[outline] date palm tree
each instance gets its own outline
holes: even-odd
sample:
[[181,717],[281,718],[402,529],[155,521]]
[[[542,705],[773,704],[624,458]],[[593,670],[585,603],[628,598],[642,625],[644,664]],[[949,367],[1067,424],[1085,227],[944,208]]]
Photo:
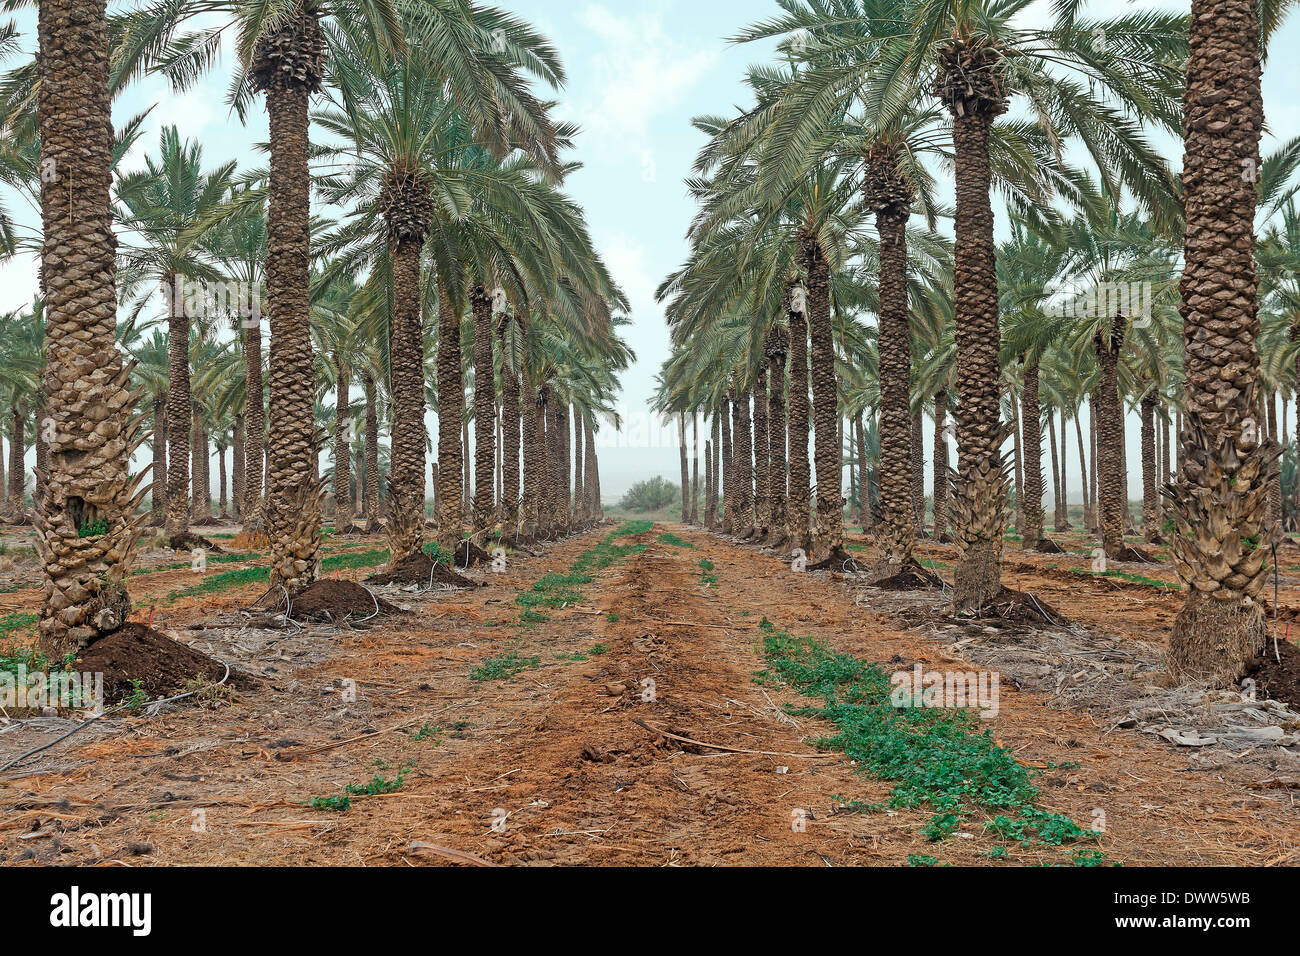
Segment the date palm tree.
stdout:
[[128,472],[131,455],[143,439],[134,413],[128,370],[116,345],[116,254],[111,203],[113,132],[111,116],[107,22],[105,0],[41,0],[39,7],[39,86],[37,114],[43,168],[50,172],[41,179],[46,375],[41,424],[48,439],[50,468],[36,522],[37,546],[47,575],[39,629],[42,648],[55,660],[117,629],[125,620],[131,603],[124,582],[133,561],[139,522],[136,506],[148,489],[138,490],[145,473],[132,480]]
[[[489,150],[501,154],[517,143],[548,171],[556,168],[554,130],[544,107],[528,90],[525,71],[556,85],[564,75],[550,46],[513,15],[460,0],[273,0],[253,4],[224,0],[195,0],[189,3],[160,5],[143,14],[137,30],[165,49],[152,62],[179,86],[191,85],[214,61],[224,29],[236,27],[240,69],[232,84],[231,103],[243,117],[257,93],[265,95],[270,134],[267,289],[270,324],[270,463],[266,524],[272,552],[271,581],[295,592],[309,586],[318,574],[321,488],[315,472],[316,440],[312,406],[312,348],[309,330],[310,188],[309,159],[309,108],[311,98],[320,91],[334,55],[334,40],[350,43],[360,34],[366,35],[366,61],[376,75],[392,74],[409,54],[408,40],[419,43],[419,71],[438,86]],[[385,225],[395,253],[392,276],[404,293],[394,305],[395,350],[412,364],[419,315],[411,291],[419,284],[419,258],[432,201],[418,168],[394,168],[383,195],[394,213]],[[415,500],[414,466],[424,446],[411,426],[394,435],[393,470],[402,518],[422,511],[422,494]],[[389,534],[402,549],[420,544],[414,521],[390,522]],[[187,21],[201,14],[223,14],[216,26],[185,30]],[[401,417],[412,421],[421,397]]]
[[191,440],[196,411],[190,384],[191,319],[197,319],[206,337],[218,316],[214,293],[223,276],[213,263],[213,235],[194,228],[207,220],[225,199],[235,167],[232,161],[206,173],[203,169],[201,145],[192,141],[182,142],[175,125],[160,130],[158,158],[146,154],[144,170],[120,175],[115,187],[124,225],[141,240],[120,251],[120,265],[135,287],[144,287],[145,294],[160,288],[166,309],[170,352],[170,379],[167,394],[168,480],[165,530],[170,546],[178,550],[211,544],[190,533]]
[[[961,611],[981,609],[989,589],[998,589],[1008,481],[1001,449],[1007,435],[999,413],[998,303],[990,190],[994,180],[993,127],[1015,95],[1025,97],[1038,125],[1053,143],[1077,137],[1108,181],[1124,181],[1139,198],[1171,178],[1166,165],[1146,140],[1141,125],[1145,117],[1178,129],[1176,65],[1186,44],[1182,17],[1145,12],[1088,24],[1078,20],[1078,4],[1057,4],[1053,20],[1044,30],[1025,26],[1018,15],[1030,0],[911,0],[901,3],[850,0],[832,7],[791,2],[785,15],[756,24],[740,37],[749,40],[796,34],[808,67],[800,71],[790,102],[806,106],[786,113],[790,141],[813,141],[847,89],[866,87],[881,113],[897,113],[913,101],[918,77],[951,116],[956,194],[955,290],[958,392],[958,466],[951,508],[961,556],[955,571],[954,606]],[[906,20],[908,29],[884,36],[871,24],[886,18]],[[1052,185],[1067,198],[1076,198],[1075,178],[1058,176]],[[1036,218],[1030,196],[1011,197],[1016,214]],[[1133,108],[1128,116],[1105,101],[1106,96]],[[1067,63],[1076,73],[1066,76],[1054,66]],[[1089,90],[1088,83],[1100,85],[1101,95]]]

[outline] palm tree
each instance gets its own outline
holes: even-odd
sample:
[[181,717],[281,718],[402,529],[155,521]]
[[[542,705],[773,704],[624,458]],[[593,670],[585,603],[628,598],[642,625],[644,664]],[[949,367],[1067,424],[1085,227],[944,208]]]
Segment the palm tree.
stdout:
[[[564,77],[551,48],[529,28],[509,14],[458,0],[354,2],[350,0],[275,0],[251,5],[233,0],[197,0],[191,3],[158,6],[136,28],[156,38],[174,38],[156,65],[180,86],[191,84],[211,62],[213,49],[226,25],[177,35],[190,16],[213,13],[234,14],[242,70],[233,85],[232,102],[242,117],[257,93],[265,94],[270,133],[267,292],[271,317],[269,429],[272,436],[266,521],[272,552],[271,581],[295,592],[309,586],[318,574],[321,489],[313,467],[316,458],[311,379],[313,361],[309,325],[309,103],[322,86],[337,41],[350,44],[359,35],[366,37],[364,59],[377,75],[403,69],[408,36],[420,42],[419,69],[435,85],[446,88],[449,100],[498,155],[516,143],[550,171],[556,166],[553,130],[544,106],[531,95],[520,72],[525,69],[555,86]],[[385,183],[384,195],[394,214],[385,225],[394,253],[393,282],[403,290],[394,303],[394,347],[404,367],[414,366],[419,314],[414,291],[419,285],[419,257],[432,199],[417,169],[402,167]],[[417,442],[413,424],[395,430],[393,460],[397,521],[389,521],[396,554],[419,546],[424,494],[416,496],[415,463],[423,488],[422,437]],[[412,422],[421,400],[402,398],[401,419]]]
[[[158,160],[146,155],[144,170],[119,176],[116,189],[126,227],[143,238],[139,246],[126,246],[121,255],[122,268],[131,276],[131,284],[162,289],[167,310],[170,369],[167,413],[168,453],[166,533],[171,547],[177,550],[212,544],[190,533],[190,482],[193,424],[197,413],[190,387],[191,318],[198,318],[204,335],[210,332],[214,318],[210,293],[223,276],[211,263],[213,248],[210,235],[196,231],[225,199],[235,167],[233,161],[205,174],[202,168],[202,147],[196,142],[182,142],[174,125],[161,129]],[[203,507],[194,518],[205,517]]]
[[39,125],[42,160],[54,174],[41,180],[46,372],[42,422],[49,440],[50,470],[36,517],[37,545],[47,575],[40,621],[40,641],[50,659],[58,659],[117,629],[126,619],[131,603],[124,582],[133,561],[138,524],[136,506],[148,489],[136,492],[141,476],[132,481],[128,473],[130,457],[141,440],[129,383],[129,372],[116,345],[116,261],[110,193],[113,144],[105,0],[41,0],[39,7]]
[[1250,171],[1259,169],[1259,142],[1263,124],[1261,81],[1261,27],[1257,0],[1193,0],[1184,104],[1186,130],[1183,181],[1186,218],[1181,310],[1184,322],[1186,407],[1179,474],[1171,495],[1176,533],[1172,551],[1179,577],[1190,586],[1170,637],[1169,666],[1174,676],[1228,683],[1239,678],[1246,662],[1264,646],[1264,611],[1257,598],[1266,581],[1267,499],[1278,452],[1263,441],[1258,415],[1259,325],[1254,240],[1257,188]]

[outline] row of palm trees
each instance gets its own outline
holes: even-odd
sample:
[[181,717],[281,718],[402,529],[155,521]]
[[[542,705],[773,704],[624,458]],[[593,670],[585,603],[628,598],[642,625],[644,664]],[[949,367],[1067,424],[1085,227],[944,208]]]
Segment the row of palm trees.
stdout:
[[[1138,10],[1107,20],[1087,19],[1080,4],[1055,4],[1046,27],[1027,26],[1019,0],[794,0],[735,39],[779,38],[780,62],[749,69],[754,106],[733,116],[700,116],[694,124],[709,136],[690,185],[699,201],[688,261],[661,285],[675,350],[661,373],[660,409],[713,420],[706,458],[706,499],[722,486],[721,529],[812,552],[832,566],[844,562],[842,474],[846,432],[859,502],[873,499],[878,579],[919,570],[912,552],[924,518],[922,420],[927,407],[935,419],[933,530],[958,546],[952,601],[957,612],[980,613],[999,593],[1003,542],[1013,516],[1027,548],[1051,547],[1043,531],[1042,428],[1048,426],[1059,530],[1065,529],[1066,422],[1073,417],[1088,501],[1085,517],[1111,558],[1140,558],[1124,545],[1128,469],[1123,450],[1123,403],[1136,402],[1143,423],[1144,525],[1149,541],[1168,531],[1187,599],[1174,628],[1169,664],[1178,676],[1231,680],[1262,645],[1264,562],[1280,513],[1278,397],[1294,387],[1295,280],[1293,187],[1297,142],[1262,160],[1261,53],[1289,6],[1272,0],[1194,0],[1191,16]],[[1184,138],[1186,154],[1180,179],[1152,142],[1156,133]],[[992,193],[998,190],[1012,224],[1010,241],[995,243]],[[956,205],[946,209],[936,195],[939,174],[953,177]],[[1091,425],[1085,442],[1079,411],[1086,400]],[[948,468],[949,435],[957,440],[956,468]],[[935,229],[951,219],[951,241]]]
[[[44,351],[36,362],[44,383],[34,403],[47,456],[34,518],[47,579],[39,634],[51,654],[76,650],[121,626],[130,608],[124,581],[148,510],[141,506],[152,485],[174,547],[196,544],[190,528],[206,507],[207,442],[233,436],[236,495],[249,530],[269,545],[271,583],[299,593],[319,575],[323,499],[321,404],[333,390],[335,509],[346,520],[351,502],[352,381],[360,377],[364,396],[366,509],[372,521],[379,507],[379,422],[391,431],[384,524],[395,563],[425,546],[426,406],[438,410],[436,539],[442,548],[484,542],[501,518],[508,534],[548,533],[600,514],[594,433],[632,356],[617,334],[627,302],[595,252],[581,210],[562,191],[572,133],[533,92],[533,80],[558,87],[565,77],[556,53],[529,25],[502,11],[461,0],[266,0],[255,5],[227,0],[148,4],[110,15],[103,0],[39,0],[39,54],[0,80],[0,120],[13,149],[0,166],[9,183],[39,194],[41,282]],[[214,68],[228,30],[239,54],[229,98],[241,119],[264,97],[270,130],[266,170],[203,169],[199,147],[164,129],[158,157],[137,173],[113,175],[142,118],[115,135],[109,117],[112,96],[143,73],[162,74],[183,90]],[[180,288],[253,289],[253,299],[191,311]],[[469,486],[467,384],[472,387],[477,481],[467,529],[463,509]],[[151,326],[145,301],[159,286],[166,290],[166,336]],[[131,475],[131,457],[151,435],[157,476]],[[124,361],[124,352],[157,358],[165,344],[168,373]],[[312,216],[312,196],[343,210],[337,224]],[[567,462],[577,457],[576,510]],[[268,316],[269,348],[262,354],[262,314]],[[153,413],[136,410],[148,394]]]

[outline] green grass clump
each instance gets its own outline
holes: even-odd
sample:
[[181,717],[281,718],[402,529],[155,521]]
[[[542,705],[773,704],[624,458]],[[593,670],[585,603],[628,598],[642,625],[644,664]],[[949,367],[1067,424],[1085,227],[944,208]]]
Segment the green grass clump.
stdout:
[[701,581],[704,585],[711,587],[715,585],[718,581],[718,576],[714,573],[715,569],[714,563],[708,559],[703,559],[699,562],[699,566],[702,570]]
[[695,548],[695,545],[686,541],[675,534],[670,532],[659,535],[659,540],[669,545],[680,548]]
[[366,568],[387,564],[391,556],[391,552],[386,549],[344,553],[326,557],[322,562],[322,571],[326,573],[340,570]]
[[229,589],[256,583],[263,583],[269,581],[269,568],[263,565],[224,572],[206,578],[192,586],[172,592],[168,596],[168,601],[216,593]]
[[524,670],[538,668],[540,661],[540,657],[520,657],[515,650],[495,657],[489,658],[470,670],[469,676],[473,681],[504,680],[509,679]]
[[101,518],[84,524],[78,528],[78,538],[98,537],[108,533],[109,527],[108,520]]
[[1132,583],[1149,586],[1166,590],[1179,590],[1179,585],[1139,575],[1112,569],[1099,572],[1081,568],[1070,569],[1072,573],[1083,574],[1124,580]]
[[819,747],[841,750],[855,760],[862,771],[895,783],[887,804],[892,808],[929,808],[934,814],[923,832],[934,843],[952,834],[973,814],[996,814],[986,829],[998,836],[1028,844],[1058,845],[1095,839],[1096,834],[1063,815],[1046,812],[1037,807],[1038,791],[1031,780],[1031,771],[1016,761],[1011,752],[995,743],[990,732],[971,711],[961,708],[894,707],[890,677],[880,665],[830,651],[811,639],[793,637],[764,619],[761,624],[767,668],[759,676],[759,680],[780,680],[823,704],[795,712],[825,719],[838,729],[837,735],[816,742]]
[[330,797],[312,797],[309,803],[311,809],[341,812],[350,809],[351,803],[350,797],[344,794]]

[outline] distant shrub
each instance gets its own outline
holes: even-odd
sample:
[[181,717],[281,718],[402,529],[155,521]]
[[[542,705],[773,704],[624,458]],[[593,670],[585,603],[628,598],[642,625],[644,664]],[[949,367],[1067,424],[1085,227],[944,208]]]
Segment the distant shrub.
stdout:
[[660,476],[655,476],[649,479],[635,483],[623,497],[620,504],[622,508],[635,512],[647,512],[659,510],[680,501],[680,491],[679,487]]

